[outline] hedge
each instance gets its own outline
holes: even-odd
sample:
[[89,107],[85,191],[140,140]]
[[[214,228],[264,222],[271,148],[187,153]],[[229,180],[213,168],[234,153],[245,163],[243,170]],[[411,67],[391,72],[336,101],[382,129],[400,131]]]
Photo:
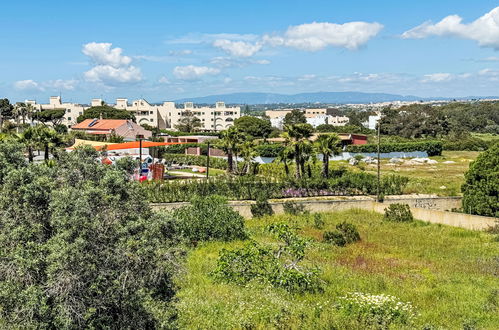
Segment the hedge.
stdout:
[[[441,155],[443,147],[442,142],[438,141],[425,141],[421,142],[395,143],[382,143],[380,146],[380,152],[384,153],[395,152],[405,152],[422,151],[426,151],[429,156],[436,156]],[[377,153],[377,144],[366,144],[364,145],[353,145],[347,146],[346,151],[354,153]]]
[[[200,180],[188,180],[160,182],[148,182],[144,184],[147,197],[150,202],[173,202],[188,201],[195,196],[209,196],[215,194],[223,196],[231,200],[254,200],[259,196],[263,195],[269,198],[302,197],[360,195],[373,195],[377,192],[376,176],[365,172],[345,172],[340,176],[326,180],[321,178],[277,180],[258,176],[223,176]],[[381,177],[381,190],[384,195],[393,195],[401,194],[409,178],[395,175],[389,175]]]
[[160,132],[172,136],[176,137],[179,136],[194,136],[198,135],[209,136],[219,136],[220,132],[182,132],[169,130],[161,129]]
[[264,157],[277,157],[278,155],[285,147],[283,144],[273,144],[263,143],[265,144],[260,144],[256,146],[256,150],[259,156]]

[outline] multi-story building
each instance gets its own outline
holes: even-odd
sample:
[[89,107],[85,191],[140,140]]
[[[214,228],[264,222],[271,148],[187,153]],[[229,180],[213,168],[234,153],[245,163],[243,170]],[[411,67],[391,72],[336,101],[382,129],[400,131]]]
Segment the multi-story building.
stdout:
[[[162,129],[170,129],[174,130],[179,121],[189,112],[201,120],[202,125],[201,130],[210,131],[214,131],[223,130],[233,125],[234,120],[240,117],[240,107],[227,107],[224,102],[217,102],[214,107],[197,107],[191,102],[184,103],[182,107],[177,107],[174,102],[164,102],[161,104],[151,104],[144,99],[135,100],[129,103],[127,98],[118,98],[115,104],[110,106],[120,109],[129,111],[133,113],[139,125],[145,124]],[[76,124],[77,117],[83,113],[89,106],[72,103],[62,103],[60,96],[50,97],[50,104],[37,104],[36,101],[26,101],[34,106],[36,111],[51,109],[64,109],[66,112],[62,124],[69,126]],[[90,106],[93,107],[105,104],[101,98],[91,99]]]
[[63,103],[60,96],[54,96],[49,98],[49,104],[39,104],[32,100],[26,100],[25,103],[30,104],[34,107],[35,111],[47,110],[52,109],[58,109],[65,110],[65,113],[61,123],[67,126],[71,126],[76,123],[77,118],[80,114],[81,116],[86,108],[86,107],[82,105],[74,103]]
[[[335,126],[344,126],[349,123],[349,118],[345,116],[338,116],[332,115],[333,109],[320,108],[322,109],[297,109],[304,113],[307,123],[312,125],[314,127],[324,124],[329,124]],[[270,118],[271,124],[274,128],[275,127],[282,129],[285,116],[290,113],[295,109],[282,109],[278,110],[269,110],[264,113]]]

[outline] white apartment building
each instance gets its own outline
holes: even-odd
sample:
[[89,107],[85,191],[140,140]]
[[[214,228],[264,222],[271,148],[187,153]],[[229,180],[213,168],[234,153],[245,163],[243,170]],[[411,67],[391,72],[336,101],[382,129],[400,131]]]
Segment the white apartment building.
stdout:
[[191,102],[184,103],[183,108],[176,107],[175,102],[165,102],[159,105],[152,105],[143,99],[136,100],[129,104],[127,98],[118,98],[116,102],[115,108],[130,111],[135,115],[138,124],[145,124],[162,129],[170,129],[175,130],[175,127],[184,116],[186,112],[191,112],[196,117],[200,119],[203,125],[200,129],[214,131],[223,130],[233,125],[234,120],[240,117],[240,107],[227,107],[224,102],[216,102],[215,107],[197,107]]
[[[331,115],[329,109],[323,108],[319,109],[299,109],[305,114],[306,122],[314,127],[324,124],[329,124],[335,126],[344,126],[349,123],[349,118],[345,116],[335,116]],[[285,116],[294,109],[281,109],[279,110],[269,110],[264,113],[270,118],[271,125],[277,128],[282,129]]]
[[77,117],[82,114],[86,108],[82,105],[74,103],[63,103],[60,96],[54,96],[49,98],[49,104],[39,104],[35,102],[37,101],[31,100],[26,100],[25,103],[30,104],[35,108],[35,111],[47,110],[52,109],[64,109],[65,113],[64,117],[61,123],[67,126],[70,126],[76,124]]

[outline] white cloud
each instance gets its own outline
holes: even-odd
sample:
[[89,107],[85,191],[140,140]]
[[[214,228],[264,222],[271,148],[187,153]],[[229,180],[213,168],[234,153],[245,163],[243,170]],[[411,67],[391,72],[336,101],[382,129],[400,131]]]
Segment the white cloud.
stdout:
[[454,78],[454,77],[452,74],[448,73],[435,73],[431,74],[427,74],[423,76],[422,82],[443,82],[448,81]]
[[325,22],[323,23],[313,22],[313,23],[290,26],[283,35],[264,35],[263,41],[273,46],[285,46],[307,51],[318,51],[330,46],[346,48],[352,50],[357,49],[365,44],[379,33],[384,26],[378,23],[356,22],[350,22],[342,24],[337,24]]
[[129,66],[120,68],[116,68],[112,66],[108,65],[97,65],[90,70],[84,73],[85,79],[90,82],[101,82],[106,84],[119,83],[126,83],[137,82],[142,79],[141,70],[133,66]]
[[173,70],[173,75],[177,78],[183,80],[197,80],[204,76],[209,75],[216,75],[220,73],[220,69],[206,66],[200,66],[189,65],[185,66],[176,66]]
[[226,39],[218,39],[213,42],[213,46],[221,49],[227,53],[233,56],[238,57],[248,57],[252,56],[258,52],[263,46],[259,43],[251,43],[243,41],[233,41]]
[[112,43],[101,43],[91,42],[83,46],[82,53],[90,57],[96,64],[101,65],[109,65],[118,68],[124,66],[130,65],[132,59],[127,56],[121,55],[122,49],[118,47],[111,49]]
[[42,91],[43,89],[43,87],[35,81],[30,79],[31,80],[26,80],[16,81],[14,84],[14,88],[18,90],[23,90],[38,91]]
[[426,22],[414,28],[403,33],[401,38],[410,39],[420,39],[432,36],[446,36],[462,38],[476,41],[480,46],[493,48],[499,51],[499,7],[497,7],[469,24],[463,24],[461,16],[455,15],[451,15],[446,17],[436,24],[432,24],[431,22]]
[[98,82],[111,85],[117,83],[129,83],[141,81],[142,77],[141,70],[131,64],[132,60],[130,57],[122,55],[122,48],[111,48],[112,44],[110,43],[101,43],[91,42],[83,46],[82,52],[91,58],[96,65],[84,74],[85,79],[90,82]]
[[163,76],[159,78],[158,81],[159,83],[164,84],[170,84],[170,80],[165,76]]
[[46,86],[52,88],[52,89],[65,90],[75,90],[76,86],[78,85],[78,81],[74,79],[68,80],[59,79],[55,80],[47,81]]
[[271,63],[272,62],[266,59],[261,59],[263,60],[257,60],[253,61],[253,63],[263,65],[267,65]]
[[180,56],[191,55],[193,53],[192,50],[186,49],[182,50],[173,50],[169,51],[169,55],[172,56]]

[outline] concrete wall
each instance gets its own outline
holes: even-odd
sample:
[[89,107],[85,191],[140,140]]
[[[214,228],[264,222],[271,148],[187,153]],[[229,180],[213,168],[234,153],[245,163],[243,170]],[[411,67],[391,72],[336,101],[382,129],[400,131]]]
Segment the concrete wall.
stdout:
[[[303,204],[308,212],[332,212],[346,210],[355,208],[384,213],[384,209],[393,203],[400,203],[409,205],[415,218],[421,220],[433,223],[437,223],[474,230],[482,230],[494,225],[497,218],[477,216],[459,213],[449,212],[452,208],[459,208],[461,205],[461,197],[441,197],[419,196],[388,196],[383,203],[376,203],[372,197],[356,197],[328,198],[328,197],[312,199],[297,198],[269,201],[276,215],[284,213],[283,206],[285,201],[293,201],[298,204]],[[250,207],[255,201],[233,201],[229,204],[246,219],[252,218]],[[189,204],[183,201],[182,203],[162,203],[152,204],[152,207],[157,210],[171,210]]]

